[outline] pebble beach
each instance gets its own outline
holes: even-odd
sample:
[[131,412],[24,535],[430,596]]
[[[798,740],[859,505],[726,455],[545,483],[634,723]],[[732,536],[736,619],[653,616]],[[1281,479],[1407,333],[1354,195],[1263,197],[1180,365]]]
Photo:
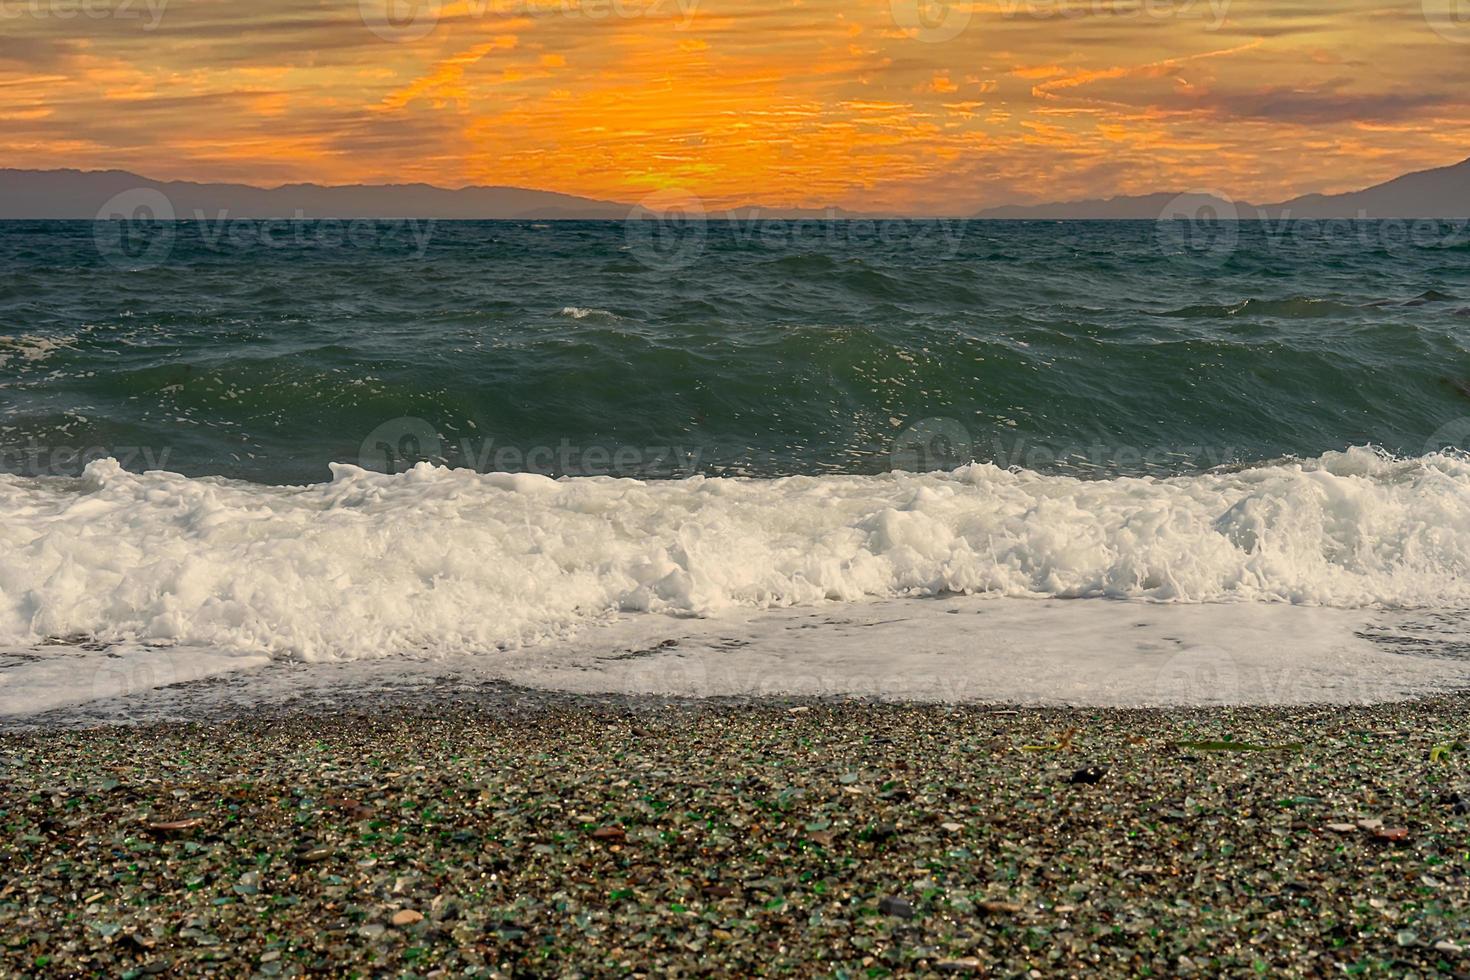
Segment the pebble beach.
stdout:
[[1109,975],[1470,976],[1470,699],[1456,696],[1369,707],[1106,710],[788,700],[694,701],[556,696],[508,690],[491,697],[122,726],[15,731],[1,736],[0,974],[16,976],[686,976],[714,974],[867,977],[898,975],[1061,976]]

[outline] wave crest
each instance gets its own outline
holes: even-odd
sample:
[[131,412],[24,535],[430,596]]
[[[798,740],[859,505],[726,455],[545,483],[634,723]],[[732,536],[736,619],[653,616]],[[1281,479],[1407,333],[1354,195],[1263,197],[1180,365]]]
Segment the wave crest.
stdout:
[[1187,477],[1086,480],[973,464],[950,473],[656,481],[477,473],[422,464],[395,477],[339,464],[329,484],[277,487],[159,472],[129,474],[111,460],[93,462],[81,480],[0,478],[0,643],[75,636],[207,645],[310,660],[493,649],[539,643],[620,611],[707,615],[723,610],[941,593],[1132,598],[1179,602],[1264,601],[1344,606],[1422,607],[1464,605],[1470,597],[1470,460],[1456,453],[1397,460],[1360,448],[1312,459]]

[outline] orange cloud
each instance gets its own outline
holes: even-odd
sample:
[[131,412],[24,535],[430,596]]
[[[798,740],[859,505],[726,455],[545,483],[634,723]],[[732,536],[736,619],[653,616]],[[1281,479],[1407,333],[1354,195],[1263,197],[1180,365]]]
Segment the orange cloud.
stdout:
[[0,55],[0,117],[7,126],[3,166],[125,167],[163,178],[344,182],[383,180],[518,184],[629,202],[667,188],[694,195],[711,208],[747,203],[964,213],[990,204],[1210,185],[1255,200],[1346,189],[1464,156],[1470,128],[1463,100],[1470,47],[1439,35],[1416,11],[1355,0],[1317,8],[1232,5],[1228,19],[1213,17],[1209,2],[1158,7],[1164,14],[1124,17],[1076,4],[951,3],[938,20],[912,19],[892,0],[447,0],[425,31],[364,22],[355,3],[303,7],[298,0],[169,4],[160,23],[29,17],[8,20]]

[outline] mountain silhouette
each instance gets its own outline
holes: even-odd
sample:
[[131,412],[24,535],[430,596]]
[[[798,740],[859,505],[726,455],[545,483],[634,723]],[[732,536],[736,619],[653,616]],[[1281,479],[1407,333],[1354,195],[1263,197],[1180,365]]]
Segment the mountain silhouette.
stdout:
[[[144,216],[185,219],[338,218],[424,219],[623,220],[631,216],[650,216],[655,212],[639,205],[508,186],[471,186],[452,190],[421,183],[329,186],[300,182],[267,189],[244,184],[154,180],[126,171],[30,170],[0,169],[0,219],[83,219]],[[735,218],[743,220],[840,219],[863,216],[839,208],[770,208],[750,205],[702,215],[709,218]]]
[[[32,170],[0,169],[0,219],[93,219],[151,214],[164,218],[407,218],[426,219],[617,220],[652,214],[634,204],[510,186],[474,186],[452,189],[422,183],[328,186],[305,182],[265,188],[242,184],[154,180],[126,171]],[[982,210],[972,217],[983,219],[1073,220],[1147,220],[1210,217],[1250,219],[1275,218],[1470,218],[1470,161],[1413,173],[1358,191],[1332,195],[1310,194],[1273,204],[1258,205],[1207,192],[1166,192],[1032,205],[1010,205]],[[830,208],[770,208],[748,205],[702,215],[710,219],[775,220],[879,218],[895,216]]]
[[232,218],[361,218],[473,219],[514,218],[626,218],[629,205],[551,192],[499,186],[476,186],[453,190],[422,184],[324,186],[310,183],[291,184],[269,189],[240,184],[152,180],[126,171],[28,170],[0,170],[0,218],[94,219],[123,213],[132,217],[135,207],[154,207],[160,193],[176,218],[217,217],[222,211]]
[[995,207],[978,212],[974,217],[985,219],[1078,220],[1090,219],[1143,220],[1204,217],[1212,214],[1227,219],[1304,218],[1319,219],[1470,218],[1470,158],[1454,165],[1411,173],[1359,191],[1333,195],[1311,194],[1272,204],[1257,205],[1203,192],[1170,192],[1036,205]]

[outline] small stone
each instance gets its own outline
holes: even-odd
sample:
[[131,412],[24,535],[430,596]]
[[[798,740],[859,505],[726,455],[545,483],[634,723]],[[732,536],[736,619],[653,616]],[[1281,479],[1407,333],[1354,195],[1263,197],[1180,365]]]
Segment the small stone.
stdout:
[[1357,825],[1350,823],[1330,823],[1326,825],[1328,830],[1341,834],[1353,833],[1358,829]]
[[804,714],[809,712],[810,708],[805,706],[790,707],[788,710],[790,714],[795,715]]
[[879,910],[882,914],[907,919],[914,918],[914,909],[909,902],[900,898],[887,896],[880,899]]
[[605,841],[620,842],[626,840],[626,831],[620,826],[614,825],[610,825],[596,829],[591,835],[594,840]]
[[322,846],[324,847],[314,847],[298,853],[297,860],[306,863],[316,863],[327,859],[332,856],[333,852],[331,848]]
[[423,920],[424,916],[419,912],[413,909],[403,909],[395,912],[391,919],[392,925],[396,927],[401,927],[408,926]]
[[1438,951],[1448,953],[1458,954],[1464,952],[1464,947],[1454,942],[1446,940],[1442,940],[1435,943],[1433,948]]
[[375,940],[382,937],[386,933],[386,928],[383,924],[374,922],[365,924],[357,930],[359,936],[371,940]]
[[898,835],[898,829],[895,824],[886,822],[880,822],[872,827],[867,835],[870,840],[879,841],[888,840]]
[[1075,771],[1066,781],[1070,784],[1092,785],[1101,781],[1108,771],[1108,767],[1089,766]]
[[1363,830],[1374,831],[1383,827],[1383,821],[1378,819],[1363,819],[1356,822],[1357,826]]
[[274,961],[279,959],[281,955],[279,950],[274,949],[264,952],[260,957],[260,962],[265,963]]
[[1416,933],[1410,930],[1400,930],[1396,936],[1396,941],[1399,946],[1404,947],[1415,945],[1418,941],[1418,937]]
[[1405,840],[1409,838],[1409,833],[1408,828],[1398,827],[1376,829],[1373,835],[1375,839],[1387,842],[1397,842]]
[[358,820],[368,819],[374,814],[373,806],[363,804],[359,800],[352,798],[329,798],[323,801],[327,805],[341,809],[349,819]]
[[976,905],[978,910],[987,915],[1016,914],[1022,911],[1022,907],[1016,903],[1000,901],[982,901]]
[[952,973],[958,973],[975,972],[979,970],[980,962],[977,957],[964,957],[962,958],[939,960],[935,965],[935,969],[941,972]]
[[962,824],[951,822],[946,822],[940,825],[942,829],[949,833],[958,833],[964,829]]

